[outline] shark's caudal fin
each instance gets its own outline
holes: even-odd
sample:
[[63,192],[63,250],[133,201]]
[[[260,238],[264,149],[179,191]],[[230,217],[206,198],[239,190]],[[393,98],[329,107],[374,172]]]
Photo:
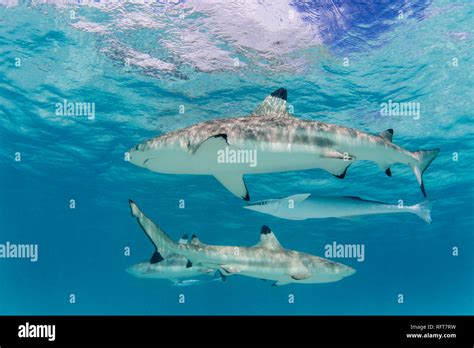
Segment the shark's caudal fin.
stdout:
[[413,172],[414,172],[423,194],[426,198],[426,193],[423,182],[422,176],[425,171],[431,163],[436,157],[440,149],[434,149],[432,150],[422,150],[411,153],[418,159],[416,163],[411,165]]
[[434,203],[435,202],[427,200],[423,202],[422,202],[411,207],[413,212],[416,214],[428,224],[432,222],[431,215],[431,210]]
[[[171,254],[173,254],[176,244],[160,227],[156,225],[146,216],[143,213],[133,201],[129,199],[129,203],[131,210],[132,217],[136,217],[139,224],[143,230],[155,246],[156,250],[161,257],[167,258]],[[156,259],[159,257],[155,257],[155,261]]]

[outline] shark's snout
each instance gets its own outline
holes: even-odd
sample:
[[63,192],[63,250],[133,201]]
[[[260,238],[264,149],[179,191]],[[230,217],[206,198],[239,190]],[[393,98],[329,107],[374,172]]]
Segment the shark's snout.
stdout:
[[343,273],[344,273],[344,277],[347,277],[352,275],[356,273],[356,270],[355,269],[348,266],[345,266],[345,269]]
[[141,149],[139,144],[131,148],[128,152],[128,161],[135,165],[140,166],[142,167],[146,165],[146,162],[148,159],[145,154]]

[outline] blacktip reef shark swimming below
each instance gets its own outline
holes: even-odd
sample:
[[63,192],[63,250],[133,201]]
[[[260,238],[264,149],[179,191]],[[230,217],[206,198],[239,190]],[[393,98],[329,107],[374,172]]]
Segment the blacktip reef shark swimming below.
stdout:
[[299,194],[280,199],[273,199],[265,200],[253,203],[246,206],[244,208],[286,219],[295,220],[302,220],[316,218],[347,218],[364,215],[368,215],[402,213],[410,213],[415,214],[427,223],[431,223],[431,210],[433,202],[428,200],[412,206],[404,206],[363,199],[359,197],[349,196],[342,197],[320,196],[315,196],[307,194]]
[[[133,265],[125,270],[130,274],[138,278],[155,279],[168,279],[176,286],[184,286],[195,285],[215,281],[224,281],[225,279],[220,272],[212,268],[196,266],[188,267],[188,260],[184,257],[178,254],[169,254],[165,259],[155,248],[155,250],[149,262],[144,262]],[[188,238],[186,234],[177,242],[180,244],[188,244]],[[205,280],[201,279],[194,279],[197,277],[202,278],[203,275],[214,276],[214,278]]]
[[206,267],[219,270],[225,275],[232,275],[237,274],[267,280],[273,280],[277,286],[292,283],[324,283],[338,281],[355,273],[354,269],[345,265],[315,256],[283,248],[271,230],[266,226],[262,227],[259,243],[251,247],[223,246],[206,245],[200,242],[195,236],[190,243],[176,243],[158,226],[146,216],[142,212],[134,202],[129,200],[132,216],[137,218],[137,221],[153,242],[158,252],[166,259],[170,255],[177,254],[187,258],[187,267]]
[[250,197],[243,178],[244,174],[270,173],[321,168],[340,178],[344,178],[348,167],[355,161],[366,160],[375,162],[384,170],[387,175],[391,176],[390,165],[397,163],[408,164],[414,172],[423,193],[426,198],[422,175],[440,150],[437,149],[411,152],[392,143],[393,130],[389,129],[377,135],[341,126],[315,121],[297,119],[286,110],[287,90],[280,88],[267,97],[253,112],[250,116],[209,121],[153,138],[137,145],[129,151],[131,163],[160,173],[179,174],[213,175],[222,185],[235,195],[249,201]]

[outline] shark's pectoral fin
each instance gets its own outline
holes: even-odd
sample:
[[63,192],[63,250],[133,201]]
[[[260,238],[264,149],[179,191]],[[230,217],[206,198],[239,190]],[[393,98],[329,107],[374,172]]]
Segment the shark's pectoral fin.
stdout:
[[220,265],[221,269],[225,271],[228,274],[232,274],[239,273],[241,271],[239,267],[235,265]]
[[355,156],[351,155],[350,154],[346,152],[333,151],[329,151],[320,156],[323,158],[335,159],[339,159],[344,161],[349,162],[355,159]]
[[289,281],[285,281],[281,280],[276,282],[271,286],[280,286],[285,285],[290,283]]
[[206,153],[210,153],[214,155],[216,154],[218,150],[225,149],[225,147],[229,145],[227,138],[227,134],[216,134],[197,144],[189,145],[189,149],[190,153],[196,155]]
[[232,173],[228,172],[230,173],[214,174],[214,176],[225,188],[235,195],[247,201],[251,200],[250,199],[249,194],[245,183],[242,174],[236,173]]
[[296,272],[292,272],[290,275],[291,278],[295,280],[303,280],[308,278],[311,276],[311,272],[307,269],[301,269],[303,270],[299,270]]

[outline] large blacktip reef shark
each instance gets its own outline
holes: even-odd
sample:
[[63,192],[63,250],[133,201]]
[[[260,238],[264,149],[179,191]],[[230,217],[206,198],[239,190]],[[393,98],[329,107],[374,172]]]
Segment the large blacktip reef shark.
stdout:
[[357,216],[368,215],[408,213],[415,214],[427,223],[431,223],[431,210],[433,202],[428,200],[412,206],[404,206],[363,199],[359,197],[349,196],[340,197],[322,196],[314,196],[310,194],[297,194],[285,198],[264,200],[247,205],[244,208],[286,219],[295,220],[302,220],[316,218],[348,218]]
[[131,163],[160,173],[179,174],[213,175],[222,185],[235,195],[249,201],[250,197],[243,179],[244,174],[270,173],[321,168],[340,178],[344,178],[348,167],[355,161],[368,160],[376,163],[391,177],[390,165],[397,163],[408,164],[414,172],[423,193],[426,198],[422,177],[424,172],[437,155],[439,149],[410,152],[392,143],[393,130],[389,129],[377,135],[341,126],[315,121],[298,119],[287,111],[287,89],[280,88],[267,97],[249,116],[208,121],[180,130],[159,136],[137,145],[129,151]]
[[267,280],[273,280],[277,286],[292,283],[324,283],[338,281],[355,273],[354,269],[339,263],[315,256],[283,248],[271,230],[266,226],[262,227],[259,243],[251,247],[221,246],[208,245],[201,243],[195,235],[189,243],[176,243],[158,226],[143,213],[134,202],[129,200],[132,216],[137,218],[138,222],[154,244],[157,250],[165,259],[170,255],[179,254],[187,259],[187,267],[206,267],[219,270],[225,275],[237,274]]

